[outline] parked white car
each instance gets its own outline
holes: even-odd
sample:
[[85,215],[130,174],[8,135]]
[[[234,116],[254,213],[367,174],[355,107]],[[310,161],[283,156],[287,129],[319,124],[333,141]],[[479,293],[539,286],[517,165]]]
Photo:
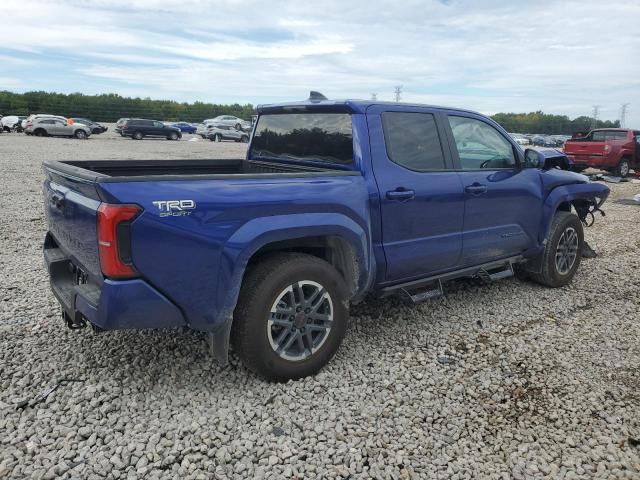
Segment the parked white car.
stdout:
[[78,123],[70,123],[63,117],[45,115],[47,116],[36,116],[32,120],[28,120],[26,125],[25,132],[27,135],[44,136],[59,136],[74,137],[80,139],[87,139],[91,134],[91,130],[88,126]]
[[531,144],[531,140],[523,135],[519,134],[511,133],[509,135],[520,145],[529,145]]

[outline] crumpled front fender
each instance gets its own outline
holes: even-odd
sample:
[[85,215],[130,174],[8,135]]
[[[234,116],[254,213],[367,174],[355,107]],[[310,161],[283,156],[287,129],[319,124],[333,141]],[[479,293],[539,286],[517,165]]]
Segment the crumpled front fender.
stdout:
[[578,201],[586,202],[598,208],[605,202],[611,190],[606,186],[599,183],[591,182],[585,183],[564,185],[556,187],[549,193],[543,206],[542,224],[540,229],[539,240],[540,243],[546,243],[547,238],[553,218],[560,205],[569,203],[575,206]]

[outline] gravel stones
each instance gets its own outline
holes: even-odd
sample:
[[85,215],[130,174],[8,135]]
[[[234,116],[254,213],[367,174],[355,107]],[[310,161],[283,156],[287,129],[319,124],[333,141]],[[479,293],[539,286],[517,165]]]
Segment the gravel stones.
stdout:
[[[368,478],[527,479],[560,478],[640,479],[640,395],[640,264],[638,232],[640,207],[607,202],[606,213],[585,235],[600,256],[584,261],[572,286],[552,290],[514,279],[487,285],[464,281],[446,285],[447,296],[413,307],[399,298],[375,300],[351,308],[359,329],[351,328],[339,353],[319,375],[296,382],[269,384],[249,373],[232,354],[230,365],[221,369],[209,355],[202,335],[180,331],[116,332],[94,335],[88,330],[73,332],[64,327],[43,266],[41,246],[45,231],[41,191],[43,159],[222,158],[242,156],[246,145],[226,143],[151,140],[136,142],[109,133],[84,141],[0,134],[0,343],[0,478],[182,478],[193,479]],[[20,399],[32,400],[63,377],[82,380],[62,385],[43,402],[17,411],[15,405]],[[638,190],[637,184],[611,184],[613,199],[632,197]]]

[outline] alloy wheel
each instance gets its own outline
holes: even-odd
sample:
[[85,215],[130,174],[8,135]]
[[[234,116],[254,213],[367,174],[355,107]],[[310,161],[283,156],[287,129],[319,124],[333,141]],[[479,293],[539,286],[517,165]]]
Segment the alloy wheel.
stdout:
[[555,258],[555,262],[556,268],[559,274],[564,275],[568,274],[574,265],[578,254],[579,240],[576,230],[572,227],[568,227],[563,232],[558,242]]
[[293,283],[279,293],[270,311],[267,323],[267,333],[269,342],[274,352],[280,357],[289,361],[300,361],[306,359],[320,349],[327,339],[331,330],[334,309],[331,297],[325,288],[318,283],[308,280]]

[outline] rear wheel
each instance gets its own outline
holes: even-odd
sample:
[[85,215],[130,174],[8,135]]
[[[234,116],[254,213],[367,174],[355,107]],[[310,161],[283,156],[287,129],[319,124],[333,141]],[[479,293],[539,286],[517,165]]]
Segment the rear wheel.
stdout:
[[37,129],[34,133],[34,135],[38,137],[42,137],[47,136],[47,134],[45,130],[43,129]]
[[74,133],[75,138],[80,139],[86,139],[87,137],[86,131],[78,129],[80,130],[76,130]]
[[339,347],[346,332],[348,317],[347,290],[342,278],[336,270],[324,260],[306,254],[292,253],[280,253],[268,257],[246,274],[234,316],[232,339],[234,348],[249,369],[271,380],[283,381],[300,378],[317,373],[334,355]]
[[245,135],[241,137],[241,142],[243,143],[247,143],[249,139],[248,136]]
[[627,158],[622,158],[619,163],[617,167],[612,170],[613,175],[618,176],[624,178],[629,175],[630,168],[629,159]]
[[540,273],[531,273],[530,278],[543,285],[554,288],[563,286],[571,282],[580,264],[584,242],[583,226],[580,220],[574,213],[560,211],[554,216],[545,249],[542,254],[541,269]]
[[142,140],[143,138],[143,134],[139,131],[138,131],[133,134],[132,139],[138,140]]

